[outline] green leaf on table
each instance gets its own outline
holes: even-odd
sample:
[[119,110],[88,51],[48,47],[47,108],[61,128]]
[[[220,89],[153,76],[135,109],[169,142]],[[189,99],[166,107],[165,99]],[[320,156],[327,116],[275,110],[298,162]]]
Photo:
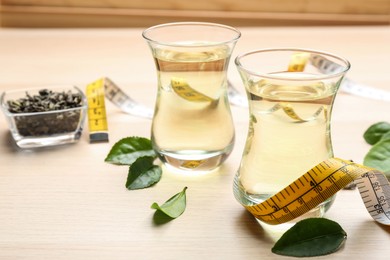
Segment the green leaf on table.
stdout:
[[272,249],[273,253],[281,255],[299,257],[307,257],[324,255],[334,253],[340,248],[348,236],[338,223],[324,218],[308,218],[310,219],[305,219],[297,223],[285,233],[282,236],[276,243]]
[[371,125],[365,132],[363,136],[365,140],[368,144],[374,145],[376,143],[380,140],[381,140],[382,136],[387,133],[390,132],[390,123],[386,122],[378,122],[378,123]]
[[180,192],[176,194],[168,200],[163,204],[161,206],[156,203],[153,203],[151,207],[153,209],[159,210],[168,216],[172,218],[176,218],[180,216],[185,210],[186,206],[186,193],[187,187],[183,187],[185,188]]
[[153,164],[154,158],[152,157],[139,157],[129,168],[129,170],[126,184],[126,188],[130,190],[141,189],[149,187],[153,185],[158,182],[161,178],[162,174],[162,169],[158,166]]
[[380,140],[381,141],[388,139],[390,139],[390,131],[389,131],[384,134],[382,136]]
[[386,139],[384,140],[379,142],[372,146],[371,148],[364,158],[363,164],[367,166],[371,167],[384,172],[390,172],[390,139]]
[[114,145],[105,159],[105,162],[122,165],[130,165],[134,162],[140,157],[149,156],[154,158],[158,157],[152,147],[151,141],[149,139],[141,137],[128,137],[122,139],[116,143]]

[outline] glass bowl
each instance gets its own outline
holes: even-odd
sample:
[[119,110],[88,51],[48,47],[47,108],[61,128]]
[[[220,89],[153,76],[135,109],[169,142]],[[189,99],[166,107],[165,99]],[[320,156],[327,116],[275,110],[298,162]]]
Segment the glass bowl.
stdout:
[[21,148],[31,148],[49,146],[71,143],[78,141],[82,132],[87,110],[87,99],[81,90],[74,86],[51,86],[46,88],[35,88],[5,91],[0,98],[1,108],[7,120],[11,134],[17,145]]

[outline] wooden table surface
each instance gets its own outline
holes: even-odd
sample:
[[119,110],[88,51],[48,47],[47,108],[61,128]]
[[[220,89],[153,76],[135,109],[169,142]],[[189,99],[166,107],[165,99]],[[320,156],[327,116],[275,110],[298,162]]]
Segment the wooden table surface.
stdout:
[[[71,145],[35,150],[21,150],[16,148],[9,133],[4,116],[0,116],[0,259],[285,259],[270,252],[278,234],[267,231],[235,201],[232,191],[233,176],[238,168],[246,136],[248,120],[247,109],[232,106],[237,136],[236,145],[231,155],[218,172],[200,177],[179,176],[164,170],[162,180],[152,188],[129,192],[125,187],[127,168],[104,163],[105,156],[116,141],[127,136],[150,136],[151,120],[125,114],[111,104],[107,103],[110,143],[89,144],[87,124],[79,142]],[[58,84],[72,84],[81,87],[103,76],[108,76],[139,102],[153,108],[157,88],[155,68],[150,51],[141,36],[142,28],[131,29],[0,29],[0,91]],[[251,49],[277,47],[299,47],[323,50],[347,57],[353,65],[347,77],[357,82],[390,91],[390,26],[377,27],[310,27],[240,28],[242,35],[232,56]],[[336,202],[325,216],[338,222],[349,235],[343,248],[333,255],[320,257],[324,259],[388,259],[390,252],[390,226],[383,226],[374,222],[366,211],[357,190],[338,192]],[[362,139],[362,134],[369,125],[379,121],[390,121],[390,103],[363,98],[340,92],[336,99],[332,120],[332,137],[335,156],[361,163],[370,146]],[[187,185],[187,210],[179,218],[164,224],[156,224],[150,205],[154,202],[161,203],[180,190]],[[231,61],[228,78],[244,93],[237,70]]]

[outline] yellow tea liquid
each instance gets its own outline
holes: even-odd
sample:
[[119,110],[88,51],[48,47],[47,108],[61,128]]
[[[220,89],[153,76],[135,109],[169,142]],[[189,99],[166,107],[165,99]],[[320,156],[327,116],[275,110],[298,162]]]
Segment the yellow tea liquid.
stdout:
[[[189,169],[199,171],[207,171],[216,167],[221,164],[231,152],[234,142],[234,128],[226,92],[227,83],[226,78],[226,71],[228,63],[229,51],[224,47],[219,46],[212,50],[208,46],[208,52],[199,52],[196,47],[189,46],[187,51],[161,50],[154,53],[155,62],[158,69],[159,86],[155,114],[152,127],[152,142],[162,161],[171,166],[178,169]],[[194,97],[188,98],[184,95],[179,95],[172,87],[173,79],[178,79],[188,87],[195,92]]]
[[[245,205],[252,205],[262,202],[291,183],[307,171],[324,160],[333,156],[329,127],[331,108],[336,89],[334,85],[319,81],[309,81],[302,86],[302,82],[285,82],[274,80],[261,80],[257,82],[249,82],[247,91],[249,96],[249,102],[251,114],[248,137],[240,168],[236,176],[234,186],[236,198]],[[311,212],[311,216],[323,216],[325,206],[330,203],[330,200]],[[302,73],[279,73],[278,75],[291,77],[295,75],[301,77],[311,77]]]

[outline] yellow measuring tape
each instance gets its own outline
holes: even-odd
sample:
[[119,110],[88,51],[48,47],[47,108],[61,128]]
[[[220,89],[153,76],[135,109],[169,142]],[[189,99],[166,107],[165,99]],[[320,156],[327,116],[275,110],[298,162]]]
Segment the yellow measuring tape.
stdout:
[[86,94],[88,102],[88,123],[89,127],[90,135],[89,135],[91,143],[96,142],[101,142],[108,141],[108,128],[106,112],[105,104],[104,83],[104,77],[88,85],[86,89]]
[[258,219],[268,224],[274,225],[284,223],[292,220],[300,216],[314,208],[332,196],[353,181],[357,184],[359,191],[367,210],[376,221],[386,225],[390,225],[390,186],[385,176],[380,172],[374,169],[348,161],[336,158],[332,158],[322,162],[314,167],[295,181],[279,192],[265,201],[259,204],[251,206],[246,206],[246,209]]
[[291,58],[288,68],[288,71],[291,72],[300,72],[304,70],[308,60],[309,60],[310,56],[310,53],[302,52],[297,52],[292,55]]
[[183,162],[180,166],[180,167],[188,169],[195,169],[200,166],[205,162],[208,160],[185,160],[187,161],[183,161]]
[[322,106],[315,111],[310,117],[304,118],[300,117],[295,111],[290,104],[289,104],[285,102],[281,102],[279,103],[278,103],[268,110],[267,111],[267,112],[272,113],[277,111],[280,109],[281,109],[292,119],[293,119],[298,122],[304,122],[311,121],[315,119],[320,115],[323,110],[325,117],[327,117],[327,111],[326,107]]
[[201,93],[194,89],[189,86],[185,79],[174,77],[171,80],[171,86],[175,93],[179,96],[186,100],[193,102],[210,102],[214,101],[213,99]]
[[[378,222],[386,225],[390,225],[390,185],[385,175],[380,171],[348,161],[337,158],[331,158],[320,163],[311,169],[281,191],[261,203],[254,205],[245,207],[248,211],[258,219],[268,224],[274,225],[284,223],[292,220],[308,212],[328,199],[352,182],[355,182],[358,188],[362,199],[369,214]],[[298,72],[303,71],[310,56],[308,53],[295,53],[291,58],[288,70],[292,72]],[[300,118],[288,104],[279,104],[271,110],[283,109],[286,114],[298,121],[308,121]],[[319,110],[312,116],[314,117],[323,111]]]

